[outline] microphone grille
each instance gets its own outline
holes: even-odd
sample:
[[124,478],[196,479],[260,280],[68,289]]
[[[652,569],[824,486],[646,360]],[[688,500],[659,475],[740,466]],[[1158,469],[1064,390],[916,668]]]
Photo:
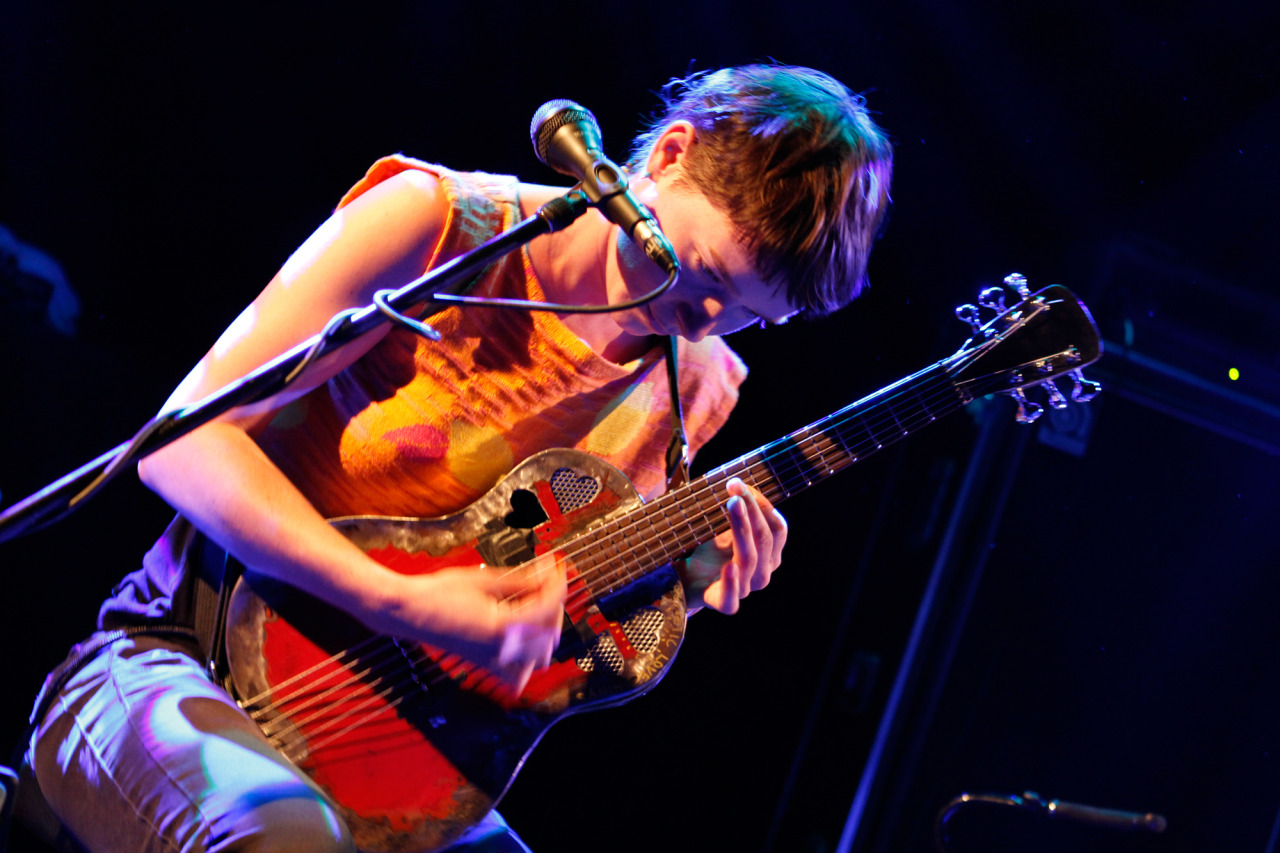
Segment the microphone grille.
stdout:
[[535,113],[530,124],[530,138],[539,160],[546,164],[550,148],[550,140],[559,129],[566,125],[585,121],[593,126],[598,126],[598,122],[590,111],[574,101],[563,99],[557,99],[544,103]]

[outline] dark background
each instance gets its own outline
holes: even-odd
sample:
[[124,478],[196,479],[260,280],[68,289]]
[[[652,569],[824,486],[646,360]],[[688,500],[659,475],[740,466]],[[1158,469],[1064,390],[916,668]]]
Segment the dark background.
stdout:
[[[609,150],[620,159],[664,80],[694,70],[768,59],[822,68],[863,93],[896,143],[895,210],[871,265],[872,290],[840,316],[732,339],[754,370],[734,420],[699,461],[719,464],[948,354],[965,337],[951,310],[1016,268],[1036,286],[1062,281],[1090,303],[1111,351],[1096,369],[1109,393],[1027,430],[1013,425],[1003,400],[963,413],[787,505],[793,533],[784,571],[736,617],[698,616],[679,662],[657,692],[624,708],[568,721],[553,729],[513,787],[502,809],[535,849],[835,850],[856,792],[865,791],[853,841],[861,850],[932,850],[933,815],[960,791],[1020,792],[1167,815],[1170,829],[1159,837],[1113,835],[998,811],[962,811],[953,824],[956,850],[1273,850],[1280,791],[1275,607],[1280,426],[1279,304],[1272,270],[1280,185],[1279,15],[1271,2],[1076,2],[733,3],[693,0],[687,4],[170,3],[92,4],[5,3],[0,9],[0,224],[58,261],[81,304],[74,335],[45,321],[40,285],[9,270],[0,297],[0,505],[7,505],[130,436],[375,157],[391,152],[553,183],[526,143],[529,117],[548,98],[575,98],[598,114]],[[67,522],[0,549],[4,573],[0,735],[14,741],[42,674],[90,627],[99,601],[157,535],[169,511],[128,476]]]

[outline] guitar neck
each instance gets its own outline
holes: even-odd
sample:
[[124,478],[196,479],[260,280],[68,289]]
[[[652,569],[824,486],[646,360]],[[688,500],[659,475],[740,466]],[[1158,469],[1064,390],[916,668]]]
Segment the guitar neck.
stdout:
[[723,506],[726,480],[736,477],[754,487],[775,504],[794,495],[894,443],[967,403],[970,397],[949,378],[952,357],[912,375],[807,426],[724,465],[610,523],[588,532],[575,549],[575,563],[597,600],[625,586],[644,575],[689,553],[692,549],[730,527]]

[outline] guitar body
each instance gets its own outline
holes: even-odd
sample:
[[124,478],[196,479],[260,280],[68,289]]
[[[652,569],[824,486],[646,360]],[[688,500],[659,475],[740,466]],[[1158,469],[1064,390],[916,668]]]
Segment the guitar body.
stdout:
[[654,572],[599,601],[587,597],[570,558],[556,550],[574,536],[632,512],[641,502],[626,477],[596,457],[574,450],[549,450],[529,458],[465,511],[438,519],[351,517],[331,522],[364,551],[397,572],[414,574],[483,563],[482,572],[550,560],[570,577],[570,601],[564,634],[550,666],[537,672],[519,696],[485,671],[430,646],[376,636],[345,614],[283,584],[246,572],[230,594],[225,631],[223,682],[274,745],[320,786],[344,817],[361,851],[432,851],[447,846],[495,805],[534,746],[550,725],[571,712],[621,703],[652,688],[672,663],[684,633],[685,594],[673,569]]

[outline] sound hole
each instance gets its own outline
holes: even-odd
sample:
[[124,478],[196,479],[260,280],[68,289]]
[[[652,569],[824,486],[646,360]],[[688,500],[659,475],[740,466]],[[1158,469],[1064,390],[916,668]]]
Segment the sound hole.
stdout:
[[591,502],[600,491],[600,483],[591,476],[580,476],[570,468],[559,468],[551,475],[550,482],[552,492],[561,511],[567,513],[585,506]]
[[512,511],[504,517],[504,521],[509,528],[531,529],[546,521],[548,517],[540,504],[536,495],[530,491],[523,489],[513,491],[510,500]]

